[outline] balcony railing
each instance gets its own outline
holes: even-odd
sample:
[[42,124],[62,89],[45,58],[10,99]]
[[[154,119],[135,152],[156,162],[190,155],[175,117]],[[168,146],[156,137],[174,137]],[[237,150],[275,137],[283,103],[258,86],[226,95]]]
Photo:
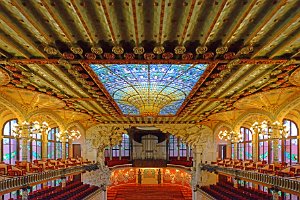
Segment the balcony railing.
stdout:
[[75,174],[77,174],[81,173],[85,171],[89,171],[94,170],[99,168],[96,164],[89,164],[87,165],[86,165],[71,167],[63,169],[53,170],[48,171],[29,175],[10,178],[0,181],[0,194],[4,194],[8,192],[8,191],[12,191],[30,186],[31,186],[54,179],[59,179],[59,178]]
[[255,182],[261,183],[264,185],[269,185],[270,187],[274,187],[279,189],[279,190],[283,189],[284,190],[293,191],[291,192],[300,194],[300,181],[294,179],[277,176],[273,176],[266,174],[261,173],[254,171],[250,171],[231,168],[228,168],[220,166],[205,164],[200,165],[201,169],[204,170],[211,172],[215,172],[229,175],[236,178],[245,179]]

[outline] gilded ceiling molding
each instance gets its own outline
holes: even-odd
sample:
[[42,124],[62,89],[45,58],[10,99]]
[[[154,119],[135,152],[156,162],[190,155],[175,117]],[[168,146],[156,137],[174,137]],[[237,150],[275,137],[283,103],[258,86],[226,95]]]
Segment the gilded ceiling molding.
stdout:
[[238,117],[233,125],[234,130],[238,129],[238,131],[240,127],[243,126],[244,122],[250,118],[256,116],[260,116],[265,119],[269,121],[276,121],[276,117],[271,113],[264,110],[258,109],[247,109],[249,110],[245,110],[245,114]]
[[90,128],[86,131],[86,139],[90,141],[92,146],[92,148],[98,149],[98,151],[103,151],[106,147],[110,146],[114,146],[120,144],[122,141],[122,134],[127,132],[126,128],[129,128],[129,125],[97,125]]
[[290,83],[297,86],[300,86],[300,68],[297,69],[290,75],[289,80]]
[[19,121],[25,121],[25,118],[24,111],[16,101],[0,92],[0,104],[1,104],[13,113]]
[[5,70],[1,68],[0,69],[0,86],[6,85],[10,82],[11,78],[8,72]]
[[286,103],[280,106],[276,113],[276,117],[278,121],[282,121],[289,112],[295,108],[300,105],[300,97],[296,98],[292,100],[287,101]]
[[46,116],[50,117],[57,125],[59,127],[60,131],[65,130],[66,130],[65,127],[64,120],[57,114],[55,112],[45,108],[43,109],[38,109],[31,112],[26,115],[26,121],[31,121],[32,117],[33,119],[34,117],[39,115]]

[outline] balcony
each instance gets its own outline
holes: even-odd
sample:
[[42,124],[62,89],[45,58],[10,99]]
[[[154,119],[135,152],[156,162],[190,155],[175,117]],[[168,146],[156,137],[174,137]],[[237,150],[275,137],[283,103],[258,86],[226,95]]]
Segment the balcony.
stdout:
[[84,165],[72,167],[61,169],[55,170],[51,170],[44,172],[27,175],[18,177],[10,178],[0,181],[0,195],[16,190],[29,186],[37,185],[38,184],[49,181],[49,180],[58,179],[62,177],[78,174],[82,173],[82,172],[94,170],[98,169],[98,166],[95,164],[86,164],[88,165]]
[[229,168],[215,165],[207,164],[201,164],[200,166],[201,170],[204,170],[209,172],[221,174],[248,181],[253,182],[257,184],[263,185],[271,188],[271,187],[279,189],[279,190],[293,194],[299,194],[300,192],[300,181],[296,179],[288,178],[284,177],[265,174],[254,171],[250,171],[232,168]]

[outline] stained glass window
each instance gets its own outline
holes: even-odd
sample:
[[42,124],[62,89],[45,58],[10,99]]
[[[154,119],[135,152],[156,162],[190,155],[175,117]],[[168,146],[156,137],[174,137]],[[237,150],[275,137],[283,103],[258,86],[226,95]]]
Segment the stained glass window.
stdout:
[[252,133],[249,128],[242,127],[241,126],[240,131],[242,135],[242,140],[239,144],[238,142],[238,159],[247,160],[252,159]]
[[4,124],[3,133],[2,131],[3,138],[2,142],[3,148],[2,155],[2,159],[5,163],[10,164],[15,164],[15,161],[18,160],[18,154],[17,150],[18,144],[17,140],[13,137],[13,133],[12,130],[14,125],[17,124],[17,120],[15,119],[11,119],[13,120],[8,121]]
[[296,124],[292,121],[287,119],[286,118],[283,122],[287,127],[289,131],[289,135],[288,135],[287,139],[284,140],[284,161],[291,165],[292,164],[294,164],[298,162],[298,153],[299,155],[298,148],[298,141],[297,137],[299,133],[298,134],[298,129]]
[[[130,156],[130,139],[128,134],[123,134],[122,136],[123,138],[121,144],[121,155],[122,157],[126,157]],[[118,145],[114,145],[116,146],[112,147],[112,157],[119,157],[120,153],[120,146]],[[109,148],[107,148],[107,157],[109,157]]]
[[[56,135],[59,131],[59,128],[57,127],[53,127],[55,128],[51,128],[48,133],[48,158],[51,159],[56,159],[56,156],[60,154],[58,153],[56,153],[56,148],[58,148],[62,146],[56,145],[56,141],[57,141]],[[61,159],[61,156],[60,157]]]
[[33,139],[31,143],[32,145],[32,149],[31,147],[32,151],[31,152],[32,160],[41,160],[42,156],[42,138],[40,134],[34,134],[33,137]]
[[207,65],[201,64],[122,64],[93,64],[89,66],[97,74],[99,79],[103,84],[109,93],[116,102],[121,110],[124,114],[133,115],[174,115],[178,110],[190,92],[206,69]]
[[169,138],[169,157],[177,157],[178,155],[178,138],[173,135],[170,135]]

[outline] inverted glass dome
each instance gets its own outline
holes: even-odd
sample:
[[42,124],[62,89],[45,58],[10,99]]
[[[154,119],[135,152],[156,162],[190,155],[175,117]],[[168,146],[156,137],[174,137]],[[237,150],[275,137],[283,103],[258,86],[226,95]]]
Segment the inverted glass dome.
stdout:
[[91,64],[90,66],[97,75],[99,79],[103,84],[109,93],[119,106],[124,115],[142,115],[146,116],[169,115],[175,115],[178,110],[190,92],[206,69],[207,65],[203,64]]

